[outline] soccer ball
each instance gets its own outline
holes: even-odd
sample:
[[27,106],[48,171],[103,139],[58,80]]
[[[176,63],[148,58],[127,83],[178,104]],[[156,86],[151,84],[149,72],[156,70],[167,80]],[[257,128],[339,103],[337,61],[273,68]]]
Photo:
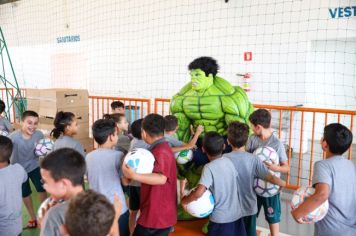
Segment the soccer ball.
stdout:
[[35,152],[36,156],[41,157],[43,157],[50,153],[53,149],[54,142],[50,139],[46,138],[44,139],[40,139],[37,143],[35,147]]
[[[293,210],[297,208],[309,197],[314,194],[315,190],[314,188],[310,187],[303,187],[305,186],[301,187],[297,190],[294,193],[290,204],[291,204],[292,211]],[[307,215],[302,218],[302,222],[307,223],[314,223],[319,221],[323,219],[326,215],[328,211],[329,205],[328,200],[325,201],[325,202],[313,211]]]
[[[275,195],[279,192],[280,188],[278,185],[275,185],[263,180],[259,178],[255,178],[253,187],[256,194],[262,197],[270,197]],[[261,147],[255,150],[254,155],[256,155],[262,162],[266,162],[275,164],[279,164],[279,157],[277,153],[273,148],[267,146],[265,147]],[[279,177],[280,177],[280,173],[278,172],[274,172],[270,170],[269,172],[273,175]]]
[[10,133],[5,130],[0,130],[0,136],[8,136],[9,134]]
[[193,157],[193,153],[192,150],[185,150],[175,153],[175,157],[178,164],[185,164],[190,161],[191,161]]
[[143,174],[152,173],[154,165],[155,158],[151,152],[147,150],[142,148],[138,148],[130,152],[125,156],[124,163],[128,165],[134,169],[136,173],[141,174]]
[[215,202],[215,200],[212,194],[209,190],[206,190],[202,196],[198,199],[194,201],[189,203],[186,208],[187,212],[193,216],[199,218],[203,218],[209,216],[212,212],[214,208]]

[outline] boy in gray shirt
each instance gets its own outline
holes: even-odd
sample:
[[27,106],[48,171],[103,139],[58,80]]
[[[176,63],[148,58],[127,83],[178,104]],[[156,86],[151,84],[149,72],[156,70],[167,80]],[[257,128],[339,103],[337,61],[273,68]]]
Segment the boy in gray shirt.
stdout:
[[0,235],[17,235],[21,234],[22,230],[22,204],[21,185],[25,182],[27,178],[27,174],[22,166],[18,164],[9,165],[9,160],[13,149],[13,145],[10,139],[4,136],[0,136],[0,197]]
[[64,221],[65,213],[68,207],[68,201],[85,190],[83,189],[84,183],[84,175],[86,171],[86,166],[84,158],[80,153],[73,149],[69,148],[62,148],[48,154],[41,162],[41,174],[44,184],[45,189],[50,195],[53,201],[58,201],[65,200],[52,207],[44,214],[44,218],[41,224],[41,229],[40,236],[61,236],[60,228]]
[[41,178],[39,164],[39,158],[35,155],[34,150],[36,144],[39,140],[45,138],[42,132],[36,130],[39,122],[39,118],[37,113],[33,111],[25,111],[22,115],[21,129],[13,132],[9,136],[13,143],[13,150],[12,155],[10,160],[11,164],[18,163],[24,168],[28,175],[27,180],[23,183],[22,188],[22,194],[23,200],[30,217],[27,228],[33,228],[37,227],[36,216],[34,212],[31,195],[32,193],[29,180],[30,178],[38,193],[39,201],[42,202],[48,197],[45,191],[41,182]]
[[232,152],[223,155],[223,157],[228,158],[233,164],[237,172],[237,191],[240,198],[240,203],[239,207],[241,211],[241,214],[244,220],[247,235],[256,235],[256,218],[255,216],[258,211],[257,198],[253,188],[254,179],[259,178],[274,184],[281,186],[285,186],[285,181],[269,173],[268,169],[258,157],[245,151],[245,146],[248,139],[249,129],[248,125],[238,122],[231,122],[228,127],[228,142],[232,147]]
[[203,148],[209,159],[211,162],[205,165],[197,188],[188,195],[183,197],[181,202],[184,209],[186,209],[186,205],[202,196],[207,189],[211,191],[215,200],[215,205],[210,217],[210,221],[208,227],[208,235],[217,235],[222,236],[239,235],[244,236],[246,233],[243,221],[241,218],[242,214],[240,204],[241,199],[236,188],[238,187],[237,179],[238,173],[229,159],[221,156],[224,149],[224,138],[216,132],[207,132],[203,141]]
[[329,201],[329,208],[327,214],[322,220],[315,223],[315,230],[314,235],[319,236],[333,236],[337,235],[350,236],[356,235],[356,167],[351,160],[344,159],[341,155],[347,151],[352,143],[353,136],[351,131],[346,127],[337,123],[327,125],[324,129],[324,134],[321,143],[322,148],[326,155],[326,159],[316,162],[314,166],[313,185],[315,189],[315,193],[311,196],[296,209],[291,214],[298,223],[302,223],[301,218],[314,210],[327,200]]
[[87,154],[86,159],[88,173],[89,188],[105,195],[113,204],[115,193],[118,195],[122,204],[122,213],[119,220],[120,235],[129,235],[129,229],[128,225],[129,217],[129,212],[126,203],[125,195],[124,195],[121,184],[121,180],[122,178],[126,185],[128,184],[122,176],[121,167],[123,159],[123,153],[113,149],[117,143],[118,136],[115,122],[111,119],[100,119],[95,121],[92,127],[93,136],[98,145],[98,149]]
[[[271,147],[276,150],[279,156],[279,165],[266,162],[264,163],[268,169],[274,172],[288,173],[289,171],[288,159],[283,145],[273,133],[271,126],[271,115],[269,111],[265,109],[258,109],[251,114],[249,118],[252,128],[254,134],[250,137],[247,143],[246,147],[246,151],[252,153],[258,148],[267,146]],[[268,209],[268,211],[264,210],[265,218],[269,225],[270,231],[272,236],[279,234],[279,225],[281,213],[280,193],[275,195],[267,198],[265,197],[257,196],[257,201],[258,211],[256,216],[257,218],[262,205],[264,209]]]

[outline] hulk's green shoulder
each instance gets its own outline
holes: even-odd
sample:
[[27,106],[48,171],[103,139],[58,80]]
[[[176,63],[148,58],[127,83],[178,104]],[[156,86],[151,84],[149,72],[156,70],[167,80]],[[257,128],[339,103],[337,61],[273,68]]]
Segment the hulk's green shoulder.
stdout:
[[220,77],[216,76],[214,79],[214,85],[221,91],[226,95],[233,94],[235,91],[234,87],[231,84],[231,83],[224,79]]

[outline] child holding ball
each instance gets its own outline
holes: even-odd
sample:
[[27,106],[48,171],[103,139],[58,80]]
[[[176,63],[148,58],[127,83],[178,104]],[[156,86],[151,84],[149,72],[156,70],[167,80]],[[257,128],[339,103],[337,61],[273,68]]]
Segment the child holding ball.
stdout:
[[129,179],[141,182],[141,194],[140,209],[141,213],[138,220],[137,225],[134,231],[134,236],[157,235],[163,236],[168,235],[172,226],[177,222],[177,195],[176,191],[177,187],[176,162],[173,153],[164,138],[164,118],[160,115],[154,114],[150,114],[145,117],[142,123],[142,138],[147,144],[151,145],[150,149],[155,159],[153,173],[149,174],[137,174],[132,168],[125,164],[122,166],[123,174]]
[[297,222],[302,223],[301,218],[314,210],[327,200],[329,201],[329,209],[327,214],[322,220],[315,223],[315,231],[314,235],[319,236],[334,236],[336,235],[351,236],[355,235],[356,231],[356,166],[350,161],[341,156],[349,149],[352,142],[353,136],[350,130],[341,124],[335,123],[327,125],[324,129],[324,133],[321,142],[322,148],[326,155],[326,159],[316,162],[314,166],[313,181],[313,186],[316,192],[311,196],[296,209],[292,211],[292,215]]

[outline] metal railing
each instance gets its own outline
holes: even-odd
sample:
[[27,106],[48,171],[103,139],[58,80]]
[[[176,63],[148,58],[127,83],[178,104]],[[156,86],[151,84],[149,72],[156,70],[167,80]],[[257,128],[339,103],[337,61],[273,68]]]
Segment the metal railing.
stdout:
[[[325,154],[322,150],[319,141],[323,134],[323,130],[324,126],[330,123],[342,123],[355,133],[354,120],[356,115],[356,111],[347,110],[325,109],[287,106],[280,106],[261,104],[254,104],[254,108],[264,108],[269,110],[272,115],[272,127],[281,141],[285,144],[288,158],[288,163],[290,167],[290,172],[285,176],[287,183],[287,188],[292,189],[296,189],[303,185],[312,185],[313,165],[316,161],[325,159]],[[170,99],[156,98],[154,101],[154,112],[164,115],[169,114],[169,107]],[[345,155],[350,160],[356,161],[356,157],[351,146]]]

